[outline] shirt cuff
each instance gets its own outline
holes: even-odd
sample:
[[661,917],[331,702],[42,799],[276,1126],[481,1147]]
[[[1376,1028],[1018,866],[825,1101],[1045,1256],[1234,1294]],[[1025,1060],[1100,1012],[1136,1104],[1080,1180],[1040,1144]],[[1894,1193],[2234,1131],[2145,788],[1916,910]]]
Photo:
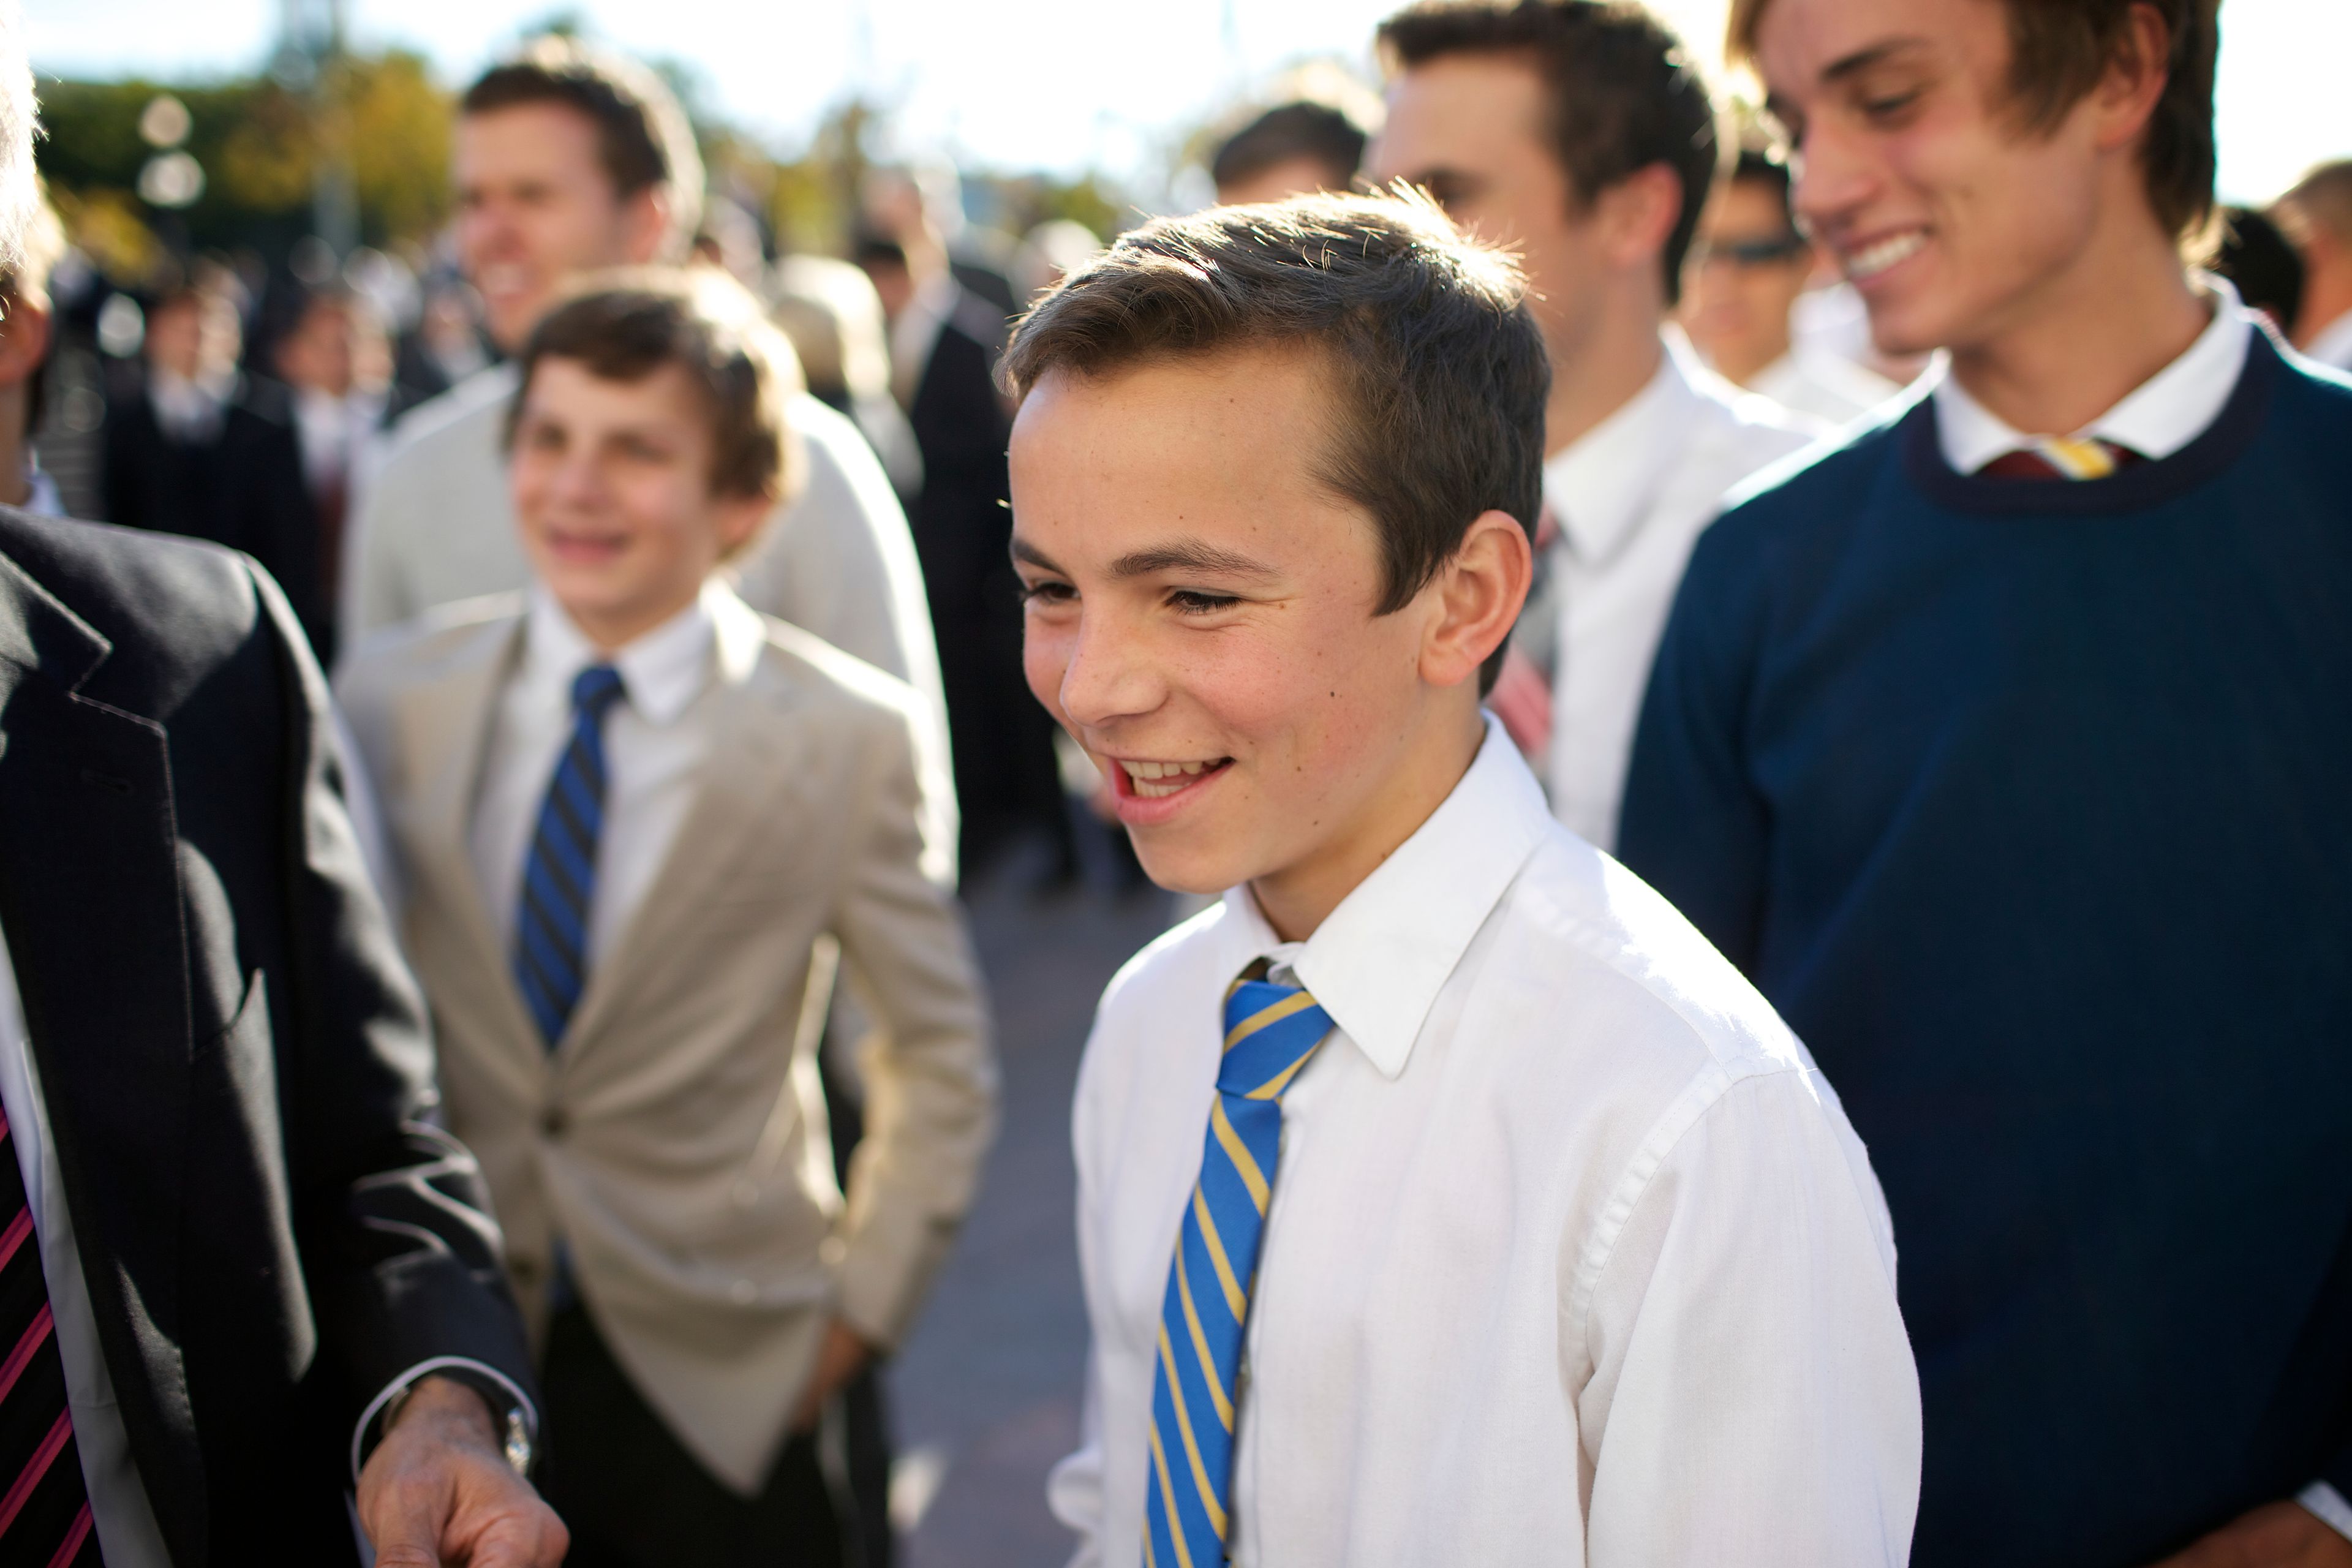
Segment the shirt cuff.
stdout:
[[2352,1541],[2352,1504],[2333,1484],[2321,1480],[2313,1482],[2297,1494],[2294,1500],[2326,1524]]
[[350,1458],[352,1484],[356,1489],[368,1445],[366,1440],[379,1415],[402,1390],[437,1372],[460,1371],[504,1389],[512,1400],[523,1424],[525,1436],[534,1450],[537,1447],[540,1417],[535,1405],[526,1393],[503,1373],[478,1361],[462,1356],[439,1356],[418,1363],[387,1383],[362,1410],[352,1431]]

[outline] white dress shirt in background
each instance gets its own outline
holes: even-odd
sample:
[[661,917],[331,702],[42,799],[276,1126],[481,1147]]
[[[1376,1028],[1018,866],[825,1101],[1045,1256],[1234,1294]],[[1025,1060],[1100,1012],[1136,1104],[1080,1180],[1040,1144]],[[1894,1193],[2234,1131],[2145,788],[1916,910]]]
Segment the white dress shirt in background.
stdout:
[[1562,530],[1549,560],[1559,619],[1552,691],[1554,724],[1546,781],[1554,813],[1571,829],[1604,850],[1613,846],[1633,730],[1664,621],[1696,537],[1719,511],[1726,492],[1772,461],[1801,448],[1822,430],[1735,387],[1698,364],[1678,332],[1669,331],[1660,368],[1645,389],[1544,466],[1544,494]]
[[2352,310],[2336,318],[2317,333],[2304,353],[2309,358],[2336,370],[2352,372]]
[[2152,460],[2167,458],[2184,447],[2217,419],[2240,380],[2258,321],[2226,280],[2204,274],[2198,279],[2214,301],[2210,321],[2183,353],[2091,423],[2075,432],[2018,432],[1976,400],[1950,374],[1948,361],[1930,370],[1939,447],[1954,472],[1970,475],[2002,455],[2029,447],[2032,435],[2067,435],[2078,439],[2101,438],[2124,446]]
[[1849,360],[1792,349],[1748,379],[1748,390],[1799,416],[1818,420],[1830,426],[1841,426],[1880,405],[1902,390],[1895,382]]
[[695,799],[699,764],[709,751],[711,720],[696,703],[723,668],[737,684],[756,660],[764,634],[758,616],[715,579],[692,605],[609,657],[599,652],[544,591],[532,589],[520,656],[497,703],[469,833],[471,857],[494,931],[506,939],[514,933],[530,847],[554,771],[573,731],[572,680],[586,667],[610,662],[621,676],[625,695],[607,710],[603,730],[607,780],[587,943],[589,963],[614,948],[657,874]]
[[1050,1479],[1050,1506],[1082,1539],[1076,1564],[1132,1568],[1141,1558],[1156,1349],[1172,1246],[1202,1160],[1230,981],[1261,955],[1309,989],[1336,1026],[1284,1096],[1280,1158],[1247,1322],[1233,1490],[1232,1561],[1248,1567],[1591,1564],[1596,1568],[1846,1568],[1906,1562],[1916,1503],[1921,1441],[1917,1383],[1895,1292],[1895,1247],[1879,1186],[1833,1093],[1766,1003],[1652,889],[1555,824],[1517,749],[1493,721],[1478,758],[1450,798],[1302,944],[1282,943],[1244,889],[1145,951],[1111,983],[1086,1052],[1074,1111],[1082,1271],[1093,1334],[1082,1447]]

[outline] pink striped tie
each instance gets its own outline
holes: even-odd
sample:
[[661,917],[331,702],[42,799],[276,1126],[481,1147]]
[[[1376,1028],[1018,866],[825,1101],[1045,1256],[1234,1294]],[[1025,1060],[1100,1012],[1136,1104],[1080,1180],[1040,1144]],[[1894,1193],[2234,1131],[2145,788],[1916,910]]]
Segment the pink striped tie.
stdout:
[[38,1243],[17,1161],[18,1151],[4,1113],[0,1115],[0,1213],[13,1216],[0,1229],[0,1564],[48,1564],[48,1568],[100,1563],[101,1560],[76,1447],[63,1369]]

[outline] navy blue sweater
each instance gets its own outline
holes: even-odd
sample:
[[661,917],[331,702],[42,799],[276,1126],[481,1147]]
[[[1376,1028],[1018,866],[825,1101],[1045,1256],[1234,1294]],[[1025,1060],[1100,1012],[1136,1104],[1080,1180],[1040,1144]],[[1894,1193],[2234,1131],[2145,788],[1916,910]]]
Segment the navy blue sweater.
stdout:
[[1895,1219],[1900,1295],[1921,1371],[1927,1447],[1915,1563],[2127,1568],[2318,1479],[2352,1496],[2352,384],[2308,374],[2259,338],[2218,422],[2179,454],[2095,481],[1993,480],[1957,475],[1941,458],[1930,401],[1916,400],[1727,513],[1699,542],[1665,634],[1637,733],[1620,853],[1740,965],[1811,1047],[1867,1144]]

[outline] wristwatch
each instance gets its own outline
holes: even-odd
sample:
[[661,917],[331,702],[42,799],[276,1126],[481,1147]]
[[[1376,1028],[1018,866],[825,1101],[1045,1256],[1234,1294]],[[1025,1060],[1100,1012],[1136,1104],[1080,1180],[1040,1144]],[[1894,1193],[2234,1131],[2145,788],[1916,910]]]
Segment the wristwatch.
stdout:
[[444,1364],[422,1368],[413,1378],[398,1386],[386,1397],[376,1418],[375,1437],[379,1443],[418,1385],[430,1377],[443,1377],[478,1393],[491,1414],[494,1426],[502,1433],[502,1454],[517,1476],[527,1478],[536,1455],[527,1406],[503,1381],[465,1365]]

